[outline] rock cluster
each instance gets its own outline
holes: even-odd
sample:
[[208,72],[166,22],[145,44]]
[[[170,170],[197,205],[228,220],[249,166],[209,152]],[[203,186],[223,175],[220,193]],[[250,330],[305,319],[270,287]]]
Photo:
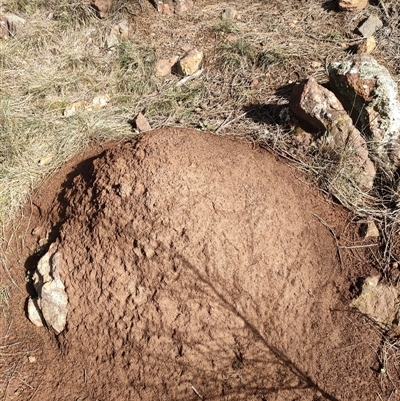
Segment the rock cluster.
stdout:
[[328,67],[331,91],[320,85],[312,78],[295,87],[290,100],[290,108],[295,115],[324,133],[326,141],[335,149],[337,153],[345,155],[347,161],[346,172],[361,190],[368,191],[373,187],[376,170],[371,158],[381,166],[385,166],[385,171],[393,171],[400,166],[400,105],[397,85],[390,75],[387,69],[379,64],[371,55],[365,54],[355,55],[342,61],[332,62]]
[[180,58],[177,56],[172,56],[169,58],[164,58],[157,61],[155,65],[155,75],[158,77],[164,77],[168,75],[173,71],[178,75],[187,77],[192,75],[199,71],[204,56],[203,51],[193,48],[189,46],[185,54]]
[[370,190],[373,186],[376,171],[374,165],[369,157],[366,143],[341,104],[335,95],[330,91],[317,83],[314,78],[310,78],[294,88],[290,101],[290,105],[292,112],[315,127],[326,132],[326,140],[335,152],[346,155],[347,161],[345,167],[347,175],[364,191]]
[[60,275],[62,272],[62,255],[51,246],[49,250],[40,260],[32,277],[34,287],[37,293],[37,298],[28,298],[28,318],[37,326],[41,326],[45,325],[54,329],[57,334],[61,333],[65,329],[66,323],[68,299],[63,282]]
[[331,87],[359,129],[370,143],[370,147],[381,158],[386,161],[389,156],[397,167],[399,156],[394,149],[394,145],[399,141],[400,131],[400,103],[398,99],[398,89],[397,85],[386,68],[378,63],[372,56],[364,54],[355,56],[344,61],[331,63],[328,68]]

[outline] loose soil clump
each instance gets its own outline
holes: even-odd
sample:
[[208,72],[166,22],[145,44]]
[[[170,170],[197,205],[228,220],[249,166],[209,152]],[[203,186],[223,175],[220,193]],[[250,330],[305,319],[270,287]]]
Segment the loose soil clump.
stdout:
[[70,173],[52,202],[33,200],[43,214],[42,221],[51,220],[54,228],[49,240],[63,258],[59,273],[65,284],[69,301],[66,330],[58,336],[35,327],[34,333],[48,343],[46,357],[36,363],[40,378],[39,389],[32,399],[145,400],[373,400],[378,390],[376,350],[381,339],[377,331],[362,328],[362,319],[349,308],[349,282],[338,257],[337,245],[326,224],[341,231],[347,223],[347,213],[330,203],[298,173],[264,150],[246,143],[193,130],[165,129],[145,134],[132,141],[114,145]]

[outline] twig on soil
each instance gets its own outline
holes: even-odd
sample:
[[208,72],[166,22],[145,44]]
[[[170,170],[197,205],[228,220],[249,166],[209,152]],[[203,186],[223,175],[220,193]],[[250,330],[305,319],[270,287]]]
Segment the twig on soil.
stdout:
[[200,395],[200,394],[192,384],[191,387],[196,395],[202,400],[204,399],[204,397]]
[[341,266],[341,270],[343,270],[344,269],[343,262],[340,250],[341,248],[341,246],[339,244],[338,239],[334,231],[321,217],[314,213],[311,214],[318,219],[322,225],[323,225],[329,230],[333,237],[336,245],[338,257]]
[[34,397],[38,391],[40,386],[41,386],[42,382],[40,382],[36,388],[34,392],[31,397],[30,397],[28,401],[31,401]]
[[248,113],[246,112],[236,117],[231,120],[228,121],[233,112],[233,110],[228,117],[225,120],[215,131],[216,134],[220,131],[225,128],[232,123],[239,120],[239,119],[243,117]]
[[12,277],[8,268],[7,265],[6,259],[4,257],[0,257],[0,261],[2,264],[7,275],[10,280],[14,285],[17,289],[18,288],[21,293],[24,294],[24,293]]
[[362,245],[346,246],[341,246],[338,248],[345,249],[350,249],[367,248],[377,246],[379,246],[379,244],[375,243],[371,244]]
[[383,0],[380,0],[379,3],[381,7],[384,12],[384,13],[386,17],[388,22],[390,20],[390,16],[388,12],[387,8]]
[[195,79],[201,75],[204,70],[202,69],[199,70],[193,74],[185,77],[180,80],[176,85],[176,87],[179,87],[194,79]]

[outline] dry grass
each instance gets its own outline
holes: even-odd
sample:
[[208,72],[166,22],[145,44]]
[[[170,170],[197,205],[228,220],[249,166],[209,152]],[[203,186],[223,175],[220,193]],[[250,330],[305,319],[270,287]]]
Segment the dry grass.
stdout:
[[[186,20],[174,21],[170,18],[158,16],[150,3],[121,1],[108,18],[100,21],[92,9],[81,2],[5,0],[3,8],[25,18],[27,22],[16,37],[2,42],[0,49],[0,71],[2,78],[0,89],[0,218],[4,226],[14,217],[34,186],[70,157],[95,141],[125,138],[134,135],[128,122],[138,111],[145,111],[153,126],[178,125],[216,130],[227,120],[236,120],[229,124],[230,130],[263,140],[266,129],[273,134],[267,139],[277,145],[278,125],[265,114],[259,119],[252,113],[237,119],[243,112],[261,105],[285,104],[289,91],[281,97],[276,91],[296,80],[312,75],[326,81],[325,65],[328,59],[343,56],[343,45],[350,45],[356,39],[348,35],[354,23],[348,16],[334,13],[328,1],[322,7],[317,2],[300,6],[288,3],[248,4],[237,3],[240,19],[233,21],[220,20],[225,3],[210,4],[204,1]],[[158,57],[184,54],[180,47],[188,42],[206,51],[205,70],[201,78],[176,89],[177,76],[159,80],[153,73],[154,64]],[[70,117],[63,117],[63,110],[76,101],[90,101],[98,95],[106,95],[111,99],[105,109],[78,113]],[[106,38],[112,27],[124,17],[133,22],[131,34],[112,51],[107,48]],[[180,36],[189,24],[196,24],[196,30]],[[162,24],[149,22],[149,18],[163,19]],[[387,13],[397,12],[387,5]],[[246,121],[246,128],[242,130],[241,121]],[[175,36],[173,41],[163,39]]]
[[2,283],[0,283],[0,313],[1,313],[9,306],[10,292],[8,284]]
[[[397,0],[374,1],[366,10],[354,13],[336,13],[336,0],[293,1],[225,2],[198,0],[194,11],[178,18],[159,16],[147,0],[119,0],[106,20],[98,20],[95,11],[80,1],[56,0],[3,0],[4,11],[15,13],[27,20],[16,36],[0,42],[0,220],[3,228],[16,221],[31,191],[69,158],[94,142],[128,138],[134,135],[129,122],[139,111],[144,111],[154,128],[171,125],[207,129],[222,135],[232,132],[269,148],[295,163],[321,185],[322,189],[360,216],[372,216],[379,221],[382,228],[382,254],[377,263],[389,279],[392,262],[399,258],[397,240],[400,223],[397,177],[385,177],[385,170],[381,167],[381,185],[372,193],[362,193],[354,183],[343,164],[345,157],[328,149],[317,152],[312,146],[307,153],[299,153],[293,140],[294,128],[287,112],[288,99],[293,83],[312,76],[321,82],[327,82],[326,66],[330,62],[346,56],[350,48],[361,40],[353,32],[356,25],[369,13],[379,14],[385,25],[377,34],[378,47],[373,56],[388,68],[397,82],[400,78],[400,7]],[[155,61],[160,58],[183,54],[182,46],[189,44],[200,48],[205,52],[204,72],[198,79],[176,88],[179,77],[156,78],[153,71]],[[106,38],[113,26],[125,17],[130,21],[132,29],[128,38],[122,41],[113,50],[107,49]],[[108,96],[110,100],[104,109],[83,111],[67,118],[63,113],[66,107],[78,101],[91,102],[95,96]],[[228,5],[238,8],[240,19],[233,21],[221,21],[221,12]],[[398,343],[390,342],[386,348],[386,361],[399,361]],[[0,304],[7,305],[7,288],[0,286]],[[10,366],[6,371],[8,379],[18,371],[18,366]],[[0,353],[7,345],[3,336]]]

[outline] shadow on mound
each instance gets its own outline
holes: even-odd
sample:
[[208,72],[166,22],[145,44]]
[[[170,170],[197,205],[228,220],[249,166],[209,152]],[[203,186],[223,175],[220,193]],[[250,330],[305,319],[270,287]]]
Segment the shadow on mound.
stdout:
[[[342,277],[333,239],[314,214],[338,227],[345,226],[346,215],[325,202],[318,192],[295,177],[289,167],[281,164],[265,151],[246,144],[192,130],[167,129],[145,134],[136,141],[117,145],[91,161],[81,173],[72,175],[59,199],[62,217],[55,246],[62,257],[60,271],[69,298],[67,330],[58,337],[63,357],[61,371],[49,384],[61,398],[84,396],[90,399],[193,400],[200,398],[206,400],[368,400],[374,389],[374,373],[369,369],[375,360],[372,343],[378,339],[372,337],[361,344],[342,298],[350,285]],[[351,352],[357,343],[357,359]]]

